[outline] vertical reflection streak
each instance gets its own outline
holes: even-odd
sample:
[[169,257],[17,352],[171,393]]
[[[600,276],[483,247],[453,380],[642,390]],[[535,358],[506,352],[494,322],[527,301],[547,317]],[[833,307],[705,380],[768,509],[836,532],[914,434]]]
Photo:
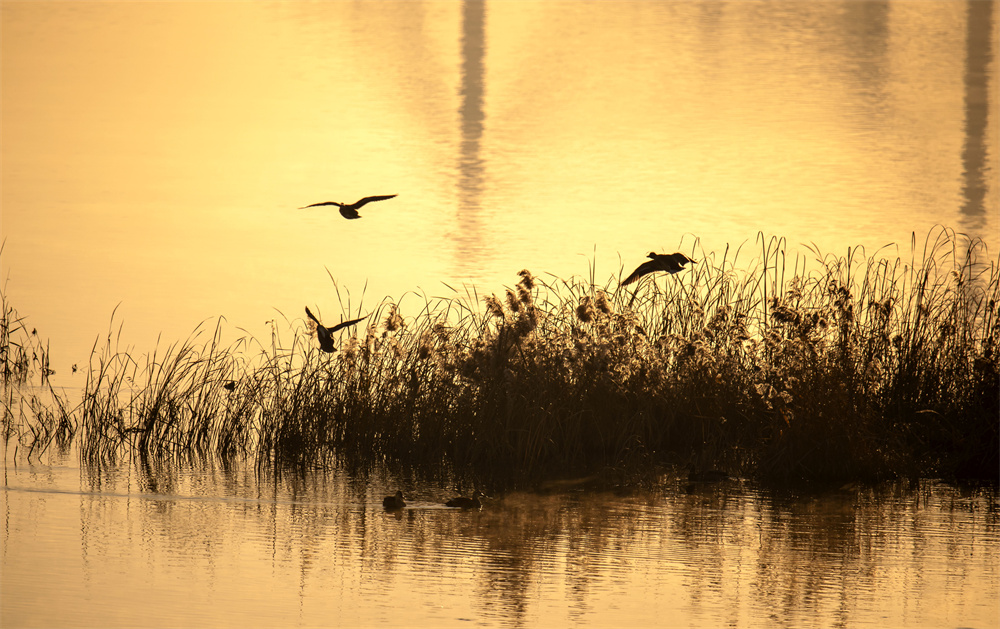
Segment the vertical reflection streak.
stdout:
[[485,117],[484,109],[485,39],[485,0],[464,0],[463,5],[462,36],[461,49],[462,65],[460,96],[461,100],[460,110],[461,140],[458,164],[458,232],[455,238],[456,252],[460,270],[466,272],[474,270],[469,261],[477,259],[483,248],[480,220],[484,173],[484,162],[480,155]]
[[989,103],[987,66],[992,54],[991,47],[992,16],[993,2],[969,0],[967,4],[966,63],[964,82],[966,119],[965,132],[965,141],[962,154],[964,181],[963,191],[964,203],[961,211],[969,229],[982,228],[986,213],[986,200],[987,185],[984,173],[988,140],[987,129]]

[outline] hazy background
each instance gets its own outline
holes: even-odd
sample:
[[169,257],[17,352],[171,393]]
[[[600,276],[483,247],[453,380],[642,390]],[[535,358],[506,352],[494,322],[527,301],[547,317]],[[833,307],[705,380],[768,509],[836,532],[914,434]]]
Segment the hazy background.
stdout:
[[[699,237],[705,253],[753,241],[758,231],[786,238],[791,246],[812,242],[828,253],[899,243],[908,258],[911,231],[921,239],[938,222],[998,246],[996,5],[989,2],[711,2],[2,2],[2,279],[9,301],[50,344],[58,380],[77,387],[83,380],[69,365],[86,362],[93,339],[106,332],[116,305],[126,341],[140,353],[187,336],[199,321],[220,316],[264,339],[273,317],[301,318],[306,304],[334,322],[342,315],[329,274],[352,295],[354,312],[419,289],[436,296],[470,284],[485,294],[514,283],[519,270],[586,276],[595,257],[598,283],[639,264],[648,251],[690,250]],[[331,208],[296,209],[318,201],[350,202],[371,194],[398,194],[398,198],[362,208],[362,220],[347,221]]]

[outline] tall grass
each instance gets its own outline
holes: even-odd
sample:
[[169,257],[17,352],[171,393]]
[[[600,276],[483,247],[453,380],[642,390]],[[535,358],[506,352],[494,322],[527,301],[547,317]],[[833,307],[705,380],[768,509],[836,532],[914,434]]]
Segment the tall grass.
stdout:
[[996,476],[998,465],[998,322],[996,309],[1000,268],[980,240],[965,243],[951,231],[938,230],[907,260],[884,249],[869,257],[856,248],[841,256],[788,257],[783,240],[759,238],[753,246],[717,254],[691,250],[698,264],[675,276],[652,276],[629,288],[619,287],[620,276],[604,281],[534,277],[526,269],[505,293],[481,298],[473,289],[439,298],[422,296],[414,314],[402,317],[403,304],[387,300],[377,306],[363,325],[344,332],[338,353],[321,354],[296,318],[290,343],[282,343],[276,327],[268,347],[252,339],[221,347],[219,327],[203,341],[201,332],[140,364],[108,342],[94,354],[82,408],[85,455],[98,460],[128,452],[175,454],[198,451],[251,457],[260,465],[322,466],[334,460],[418,466],[447,464],[493,482],[524,482],[560,475],[597,472],[629,476],[653,472],[662,465],[719,466],[765,478],[866,478],[899,475]]
[[48,344],[41,341],[36,329],[28,331],[26,322],[9,303],[5,291],[0,288],[0,397],[2,401],[2,416],[0,420],[0,435],[3,439],[5,460],[8,453],[8,447],[13,440],[15,462],[19,450],[29,458],[44,451],[54,442],[66,446],[72,439],[78,427],[65,399],[53,387],[48,377],[54,373],[50,367]]

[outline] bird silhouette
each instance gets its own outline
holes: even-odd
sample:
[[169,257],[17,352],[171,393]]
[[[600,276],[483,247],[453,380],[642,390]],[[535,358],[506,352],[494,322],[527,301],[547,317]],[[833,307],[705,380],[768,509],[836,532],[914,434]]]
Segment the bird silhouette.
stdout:
[[685,264],[689,263],[696,264],[696,262],[679,252],[671,254],[658,254],[654,252],[650,252],[648,256],[650,260],[642,264],[620,284],[623,286],[627,285],[650,273],[658,271],[664,271],[668,273],[673,274],[683,270]]
[[387,509],[400,509],[406,506],[406,505],[402,491],[398,490],[394,496],[388,496],[383,499],[383,507]]
[[446,503],[446,506],[451,507],[455,507],[465,509],[480,509],[482,505],[478,498],[485,496],[482,492],[477,490],[473,494],[472,498],[460,497],[453,498]]
[[331,201],[312,204],[299,209],[304,209],[313,207],[334,205],[338,207],[341,215],[348,219],[356,219],[360,218],[358,210],[368,203],[390,199],[398,195],[389,195],[369,196],[361,199],[351,204],[345,204]]
[[368,317],[367,316],[357,319],[346,321],[330,328],[325,327],[307,307],[305,309],[307,316],[315,322],[318,341],[322,350],[329,353],[336,351],[333,342],[332,333],[344,328],[355,324]]

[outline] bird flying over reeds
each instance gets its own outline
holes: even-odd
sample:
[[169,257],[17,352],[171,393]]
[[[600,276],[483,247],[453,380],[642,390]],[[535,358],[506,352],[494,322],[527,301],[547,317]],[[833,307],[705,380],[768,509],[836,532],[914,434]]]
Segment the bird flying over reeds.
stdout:
[[330,328],[325,327],[307,307],[305,309],[307,316],[315,322],[316,326],[316,331],[321,350],[328,353],[336,351],[333,342],[332,333],[344,328],[355,324],[368,317],[367,316],[357,319],[346,321]]
[[682,270],[687,263],[697,264],[683,254],[678,252],[671,254],[658,254],[654,252],[650,252],[648,256],[650,260],[642,264],[620,284],[623,286],[627,285],[650,273],[658,271],[663,271],[672,274],[676,273]]
[[334,205],[338,207],[341,215],[348,219],[356,219],[360,218],[358,210],[368,203],[390,199],[398,195],[389,195],[369,196],[361,199],[351,204],[346,204],[332,201],[317,203],[306,206],[299,209],[304,209],[313,207]]

